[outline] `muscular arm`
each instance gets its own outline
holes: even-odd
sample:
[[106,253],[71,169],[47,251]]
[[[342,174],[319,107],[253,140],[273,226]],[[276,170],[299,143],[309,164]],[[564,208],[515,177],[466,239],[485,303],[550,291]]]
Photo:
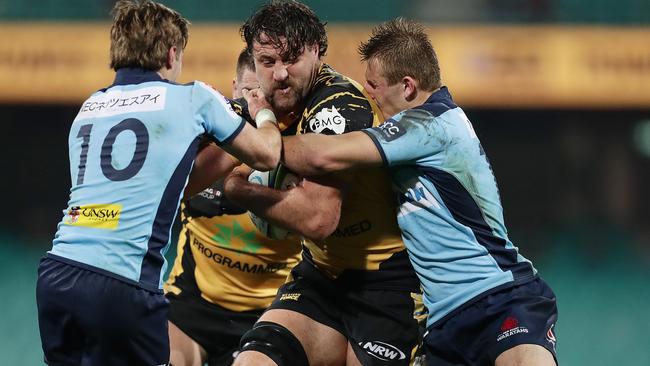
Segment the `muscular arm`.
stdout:
[[262,217],[273,224],[281,226],[293,232],[310,239],[320,241],[332,234],[337,227],[341,211],[342,194],[340,189],[324,178],[312,180],[304,179],[294,188],[282,191],[247,182],[247,172],[237,169],[226,178],[225,185],[225,193],[230,200]]
[[198,154],[195,160],[184,195],[188,198],[198,193],[209,186],[217,180],[223,178],[237,166],[241,164],[238,160],[213,144],[207,144]]
[[244,163],[257,170],[263,171],[267,171],[276,167],[279,162],[282,143],[280,133],[276,125],[269,121],[264,121],[255,128],[246,122],[241,132],[228,144],[222,146],[223,150],[236,157]]
[[307,176],[320,175],[362,166],[380,166],[383,162],[379,151],[369,136],[362,132],[358,131],[345,134],[332,136],[316,134],[309,134],[283,137],[283,163],[291,170],[298,174]]

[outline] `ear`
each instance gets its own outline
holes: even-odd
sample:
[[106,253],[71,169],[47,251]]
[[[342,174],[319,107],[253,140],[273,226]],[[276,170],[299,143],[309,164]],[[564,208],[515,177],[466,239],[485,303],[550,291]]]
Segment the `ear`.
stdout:
[[404,76],[402,79],[403,92],[403,96],[406,101],[409,102],[413,100],[417,97],[417,88],[418,84],[416,80],[413,78],[409,76]]
[[316,43],[311,46],[310,45],[309,52],[313,54],[314,54],[314,56],[318,58],[319,52],[320,52],[320,48],[318,43]]
[[235,76],[232,80],[232,95],[233,99],[236,99],[236,95],[235,97],[236,91],[236,78]]
[[168,51],[166,63],[166,65],[165,65],[167,69],[171,69],[172,68],[174,63],[178,60],[177,56],[177,48],[176,46],[172,46]]

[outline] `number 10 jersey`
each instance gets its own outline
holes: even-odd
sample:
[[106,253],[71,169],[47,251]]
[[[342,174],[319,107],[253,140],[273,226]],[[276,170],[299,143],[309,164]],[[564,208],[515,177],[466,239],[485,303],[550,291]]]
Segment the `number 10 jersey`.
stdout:
[[202,82],[181,85],[162,80],[157,73],[138,69],[119,69],[113,85],[97,92],[84,102],[71,127],[69,138],[69,152],[71,179],[70,199],[60,222],[48,257],[114,277],[152,291],[160,291],[167,264],[163,256],[169,245],[171,228],[196,154],[200,136],[207,134],[219,144],[229,143],[241,130],[246,122],[233,111],[228,101],[220,94]]

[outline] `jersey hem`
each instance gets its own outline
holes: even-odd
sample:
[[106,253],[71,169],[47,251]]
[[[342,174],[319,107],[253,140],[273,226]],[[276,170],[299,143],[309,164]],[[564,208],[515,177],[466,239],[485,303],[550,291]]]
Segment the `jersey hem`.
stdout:
[[93,272],[109,277],[113,278],[120,281],[143,289],[152,292],[156,293],[163,294],[162,288],[153,287],[149,285],[135,281],[112,272],[87,264],[63,257],[50,253],[46,253],[46,257],[53,260],[69,265],[73,266]]
[[426,327],[427,331],[434,327],[435,327],[448,320],[452,317],[461,312],[468,307],[479,301],[485,297],[502,290],[521,285],[525,284],[534,280],[539,277],[536,273],[529,276],[522,277],[517,279],[497,286],[483,292],[471,298],[439,319],[435,321]]

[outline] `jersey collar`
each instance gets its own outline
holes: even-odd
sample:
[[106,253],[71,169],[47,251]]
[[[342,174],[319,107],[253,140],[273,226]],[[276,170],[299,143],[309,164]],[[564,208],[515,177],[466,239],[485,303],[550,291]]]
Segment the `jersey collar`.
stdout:
[[157,72],[140,68],[122,68],[117,70],[115,78],[112,86],[119,85],[137,84],[151,81],[165,81]]
[[445,104],[449,103],[454,104],[452,97],[447,87],[443,86],[431,94],[429,98],[427,99],[426,103],[445,103]]

